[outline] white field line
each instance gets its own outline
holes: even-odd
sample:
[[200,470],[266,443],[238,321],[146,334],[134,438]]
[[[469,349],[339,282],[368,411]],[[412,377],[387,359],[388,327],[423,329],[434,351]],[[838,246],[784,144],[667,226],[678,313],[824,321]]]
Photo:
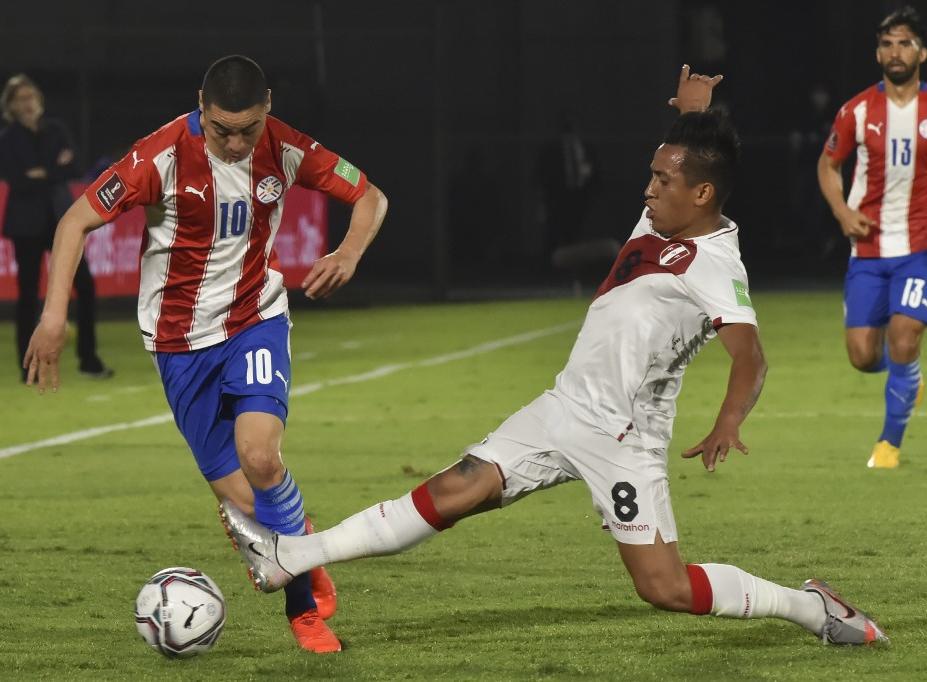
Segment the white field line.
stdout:
[[[316,392],[324,388],[364,382],[390,375],[408,369],[434,366],[494,351],[503,348],[527,343],[537,339],[578,328],[579,321],[572,322],[491,341],[459,351],[414,361],[384,365],[364,373],[296,386],[290,392],[291,398]],[[73,432],[35,442],[21,444],[0,449],[0,459],[6,458],[43,448],[71,443],[111,433],[167,423],[173,421],[173,416],[169,411],[158,415],[135,421],[112,424]]]

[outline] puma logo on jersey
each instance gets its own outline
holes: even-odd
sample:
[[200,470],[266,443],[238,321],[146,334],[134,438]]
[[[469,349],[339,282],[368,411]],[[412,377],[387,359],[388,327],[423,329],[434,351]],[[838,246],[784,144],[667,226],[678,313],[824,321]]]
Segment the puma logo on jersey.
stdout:
[[208,182],[201,191],[191,186],[187,185],[184,191],[195,194],[201,198],[205,203],[205,192],[208,186]]
[[279,370],[275,370],[275,376],[276,376],[284,383],[287,390],[288,390],[288,381],[287,381]]
[[132,156],[133,164],[132,168],[135,169],[136,166],[143,161],[145,160],[143,159],[139,159],[137,156],[137,151],[133,150],[132,152]]
[[317,146],[319,145],[318,141],[314,141],[310,146],[310,149],[311,151],[315,151]]
[[867,130],[873,130],[877,135],[881,135],[881,129],[885,122],[881,122],[877,124],[867,123]]

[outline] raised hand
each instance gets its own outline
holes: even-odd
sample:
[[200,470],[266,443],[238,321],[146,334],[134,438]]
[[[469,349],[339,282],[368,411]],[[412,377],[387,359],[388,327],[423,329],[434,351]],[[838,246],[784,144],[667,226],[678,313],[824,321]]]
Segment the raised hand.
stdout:
[[711,102],[713,88],[723,79],[723,75],[708,76],[697,74],[691,74],[689,65],[684,64],[681,69],[676,96],[668,100],[668,104],[676,108],[682,113],[707,110]]

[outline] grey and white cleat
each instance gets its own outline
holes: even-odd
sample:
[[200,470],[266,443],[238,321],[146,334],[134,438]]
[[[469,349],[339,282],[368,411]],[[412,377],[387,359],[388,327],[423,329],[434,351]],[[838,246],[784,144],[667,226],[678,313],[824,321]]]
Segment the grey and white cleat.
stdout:
[[815,593],[821,597],[827,615],[825,623],[820,634],[824,643],[861,645],[879,642],[888,643],[889,639],[874,620],[839,596],[826,582],[815,579],[804,581],[802,587],[804,591]]
[[219,504],[219,515],[234,548],[238,550],[248,567],[249,578],[256,589],[268,593],[281,589],[293,579],[294,575],[284,569],[277,560],[277,550],[278,534],[263,526],[247,515],[229,500],[225,499]]

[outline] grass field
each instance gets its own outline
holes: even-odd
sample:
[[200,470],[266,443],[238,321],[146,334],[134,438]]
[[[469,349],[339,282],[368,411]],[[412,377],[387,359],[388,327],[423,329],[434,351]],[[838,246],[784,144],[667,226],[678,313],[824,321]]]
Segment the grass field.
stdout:
[[[925,502],[927,422],[913,419],[898,471],[868,471],[864,465],[881,424],[882,378],[853,372],[843,356],[840,294],[754,294],[770,370],[764,394],[741,433],[752,454],[736,454],[713,475],[677,455],[709,431],[726,382],[727,358],[717,341],[702,352],[687,374],[671,454],[673,502],[685,559],[728,563],[793,587],[810,576],[823,577],[878,618],[894,642],[888,649],[828,648],[794,625],[773,620],[737,621],[660,613],[638,600],[581,482],[537,494],[504,511],[471,519],[407,554],[334,566],[341,604],[332,626],[348,645],[343,655],[320,657],[296,649],[281,613],[282,596],[254,594],[215,516],[215,504],[172,422],[130,428],[0,458],[0,679],[68,679],[538,679],[923,679],[927,668],[927,591]],[[302,312],[294,317],[292,400],[284,454],[318,526],[323,528],[379,500],[396,497],[447,463],[546,387],[563,365],[585,310],[584,300]],[[9,324],[0,326],[4,359],[0,364],[0,450],[68,433],[164,415],[167,409],[157,376],[131,322],[102,324],[101,353],[118,371],[114,381],[94,382],[77,376],[72,348],[65,353],[63,390],[39,397],[17,383]],[[135,632],[132,613],[135,594],[149,574],[171,565],[193,565],[216,579],[228,600],[229,620],[217,647],[207,655],[190,661],[168,661],[146,647]],[[538,329],[547,333],[511,339]]]

